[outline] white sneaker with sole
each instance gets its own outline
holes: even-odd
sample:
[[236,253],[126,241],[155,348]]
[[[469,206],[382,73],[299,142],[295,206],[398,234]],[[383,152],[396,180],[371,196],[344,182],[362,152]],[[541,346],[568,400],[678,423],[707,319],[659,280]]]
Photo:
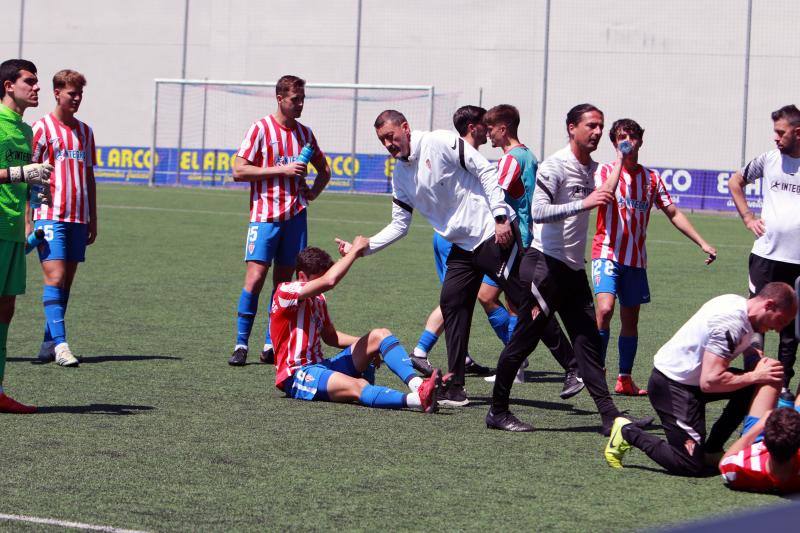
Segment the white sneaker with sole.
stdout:
[[[529,365],[528,359],[526,358],[517,373],[514,380],[514,384],[518,384],[525,383],[525,370]],[[492,375],[484,378],[485,381],[489,382],[494,383],[496,379],[496,375]]]
[[79,362],[77,358],[73,355],[67,343],[61,343],[55,347],[55,360],[57,364],[61,366],[68,367],[78,366]]

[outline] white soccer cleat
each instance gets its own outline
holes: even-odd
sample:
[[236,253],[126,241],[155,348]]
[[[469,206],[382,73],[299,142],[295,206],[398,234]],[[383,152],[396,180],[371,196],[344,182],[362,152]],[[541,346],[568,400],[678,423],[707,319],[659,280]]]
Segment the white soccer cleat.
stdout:
[[[523,365],[518,371],[514,379],[514,384],[518,384],[525,383],[525,372],[524,368],[528,365]],[[485,381],[492,383],[496,382],[496,375],[492,375],[484,378]]]
[[55,347],[55,360],[58,365],[65,367],[71,367],[78,366],[79,362],[77,358],[73,355],[67,343],[62,343]]
[[55,360],[55,343],[51,341],[43,342],[38,353],[37,358],[40,363],[47,363],[51,362]]

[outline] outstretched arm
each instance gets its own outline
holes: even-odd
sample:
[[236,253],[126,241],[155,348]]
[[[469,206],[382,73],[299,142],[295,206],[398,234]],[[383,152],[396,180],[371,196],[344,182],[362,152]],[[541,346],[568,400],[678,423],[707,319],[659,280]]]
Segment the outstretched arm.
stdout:
[[[412,217],[413,207],[397,198],[393,198],[392,219],[383,229],[368,239],[364,255],[369,255],[385,248],[403,237],[408,233]],[[339,253],[343,256],[348,253],[354,244],[337,237],[335,240],[338,246]]]
[[362,236],[356,236],[348,253],[331,267],[321,276],[310,281],[303,286],[298,295],[298,301],[319,295],[332,289],[341,281],[357,258],[362,256],[369,243],[368,239]]
[[700,247],[708,256],[705,262],[707,265],[713,262],[716,258],[716,249],[706,242],[693,226],[687,217],[674,204],[670,204],[663,209],[664,212],[674,226],[686,236]]

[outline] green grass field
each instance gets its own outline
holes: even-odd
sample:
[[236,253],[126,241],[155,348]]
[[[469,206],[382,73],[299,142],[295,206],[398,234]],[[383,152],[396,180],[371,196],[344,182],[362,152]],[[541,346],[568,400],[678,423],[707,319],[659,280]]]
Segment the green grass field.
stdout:
[[[100,186],[99,236],[78,273],[67,317],[70,346],[84,361],[78,370],[32,364],[42,337],[41,273],[34,255],[29,256],[28,294],[19,298],[10,337],[5,389],[19,400],[40,405],[40,415],[2,417],[0,436],[5,455],[0,476],[0,512],[146,530],[452,530],[623,531],[655,527],[784,501],[775,497],[731,492],[716,478],[696,480],[668,476],[636,449],[628,455],[624,471],[607,468],[593,402],[585,392],[565,403],[558,398],[562,376],[548,352],[540,347],[531,358],[528,383],[513,387],[513,411],[538,429],[529,434],[488,431],[483,424],[492,387],[480,378],[468,378],[469,408],[443,410],[435,416],[285,399],[273,386],[274,367],[256,364],[234,369],[226,364],[234,342],[236,304],[245,271],[241,258],[247,223],[247,194],[243,192]],[[705,300],[725,292],[746,293],[746,260],[752,240],[738,220],[710,215],[689,215],[698,229],[719,251],[718,262],[706,268],[703,254],[658,214],[652,216],[649,245],[652,303],[642,310],[636,380],[645,385],[655,351]],[[409,349],[414,346],[429,311],[438,303],[438,283],[433,266],[430,226],[418,215],[408,237],[381,253],[358,261],[328,301],[337,328],[357,335],[378,326],[391,328]],[[310,244],[335,252],[334,236],[371,235],[389,220],[390,198],[324,194],[310,209]],[[483,364],[494,364],[502,347],[477,307],[471,339],[471,353]],[[616,397],[619,407],[639,416],[653,414],[648,400]],[[266,298],[251,340],[251,357],[256,363],[265,324]],[[45,526],[0,521],[1,530],[42,530]],[[384,368],[378,374],[379,383],[399,387],[403,384]],[[434,362],[446,367],[443,341],[432,354]],[[609,356],[609,381],[615,376],[616,354]]]

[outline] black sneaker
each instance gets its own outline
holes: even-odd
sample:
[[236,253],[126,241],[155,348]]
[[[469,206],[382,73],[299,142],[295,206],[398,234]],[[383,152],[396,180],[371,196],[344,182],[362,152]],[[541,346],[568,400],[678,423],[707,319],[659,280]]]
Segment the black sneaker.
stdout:
[[585,385],[582,379],[578,375],[576,371],[572,370],[566,373],[562,390],[560,394],[560,398],[566,400],[576,395],[584,389]]
[[488,376],[493,374],[494,370],[488,367],[483,366],[479,364],[474,360],[470,360],[465,366],[465,373],[467,374],[479,376]]
[[533,426],[517,419],[511,412],[507,411],[496,414],[490,409],[485,419],[487,428],[515,432],[530,432],[534,430]]
[[782,407],[794,407],[796,398],[792,392],[787,389],[783,389],[779,396],[779,401],[778,399],[777,407],[781,408]]
[[248,353],[246,348],[239,347],[235,350],[230,358],[228,362],[230,366],[245,366]]
[[266,350],[262,351],[259,357],[261,363],[266,364],[274,364],[274,350],[272,346]]
[[468,405],[469,403],[464,386],[454,384],[445,376],[442,390],[439,395],[438,400],[439,405],[459,407]]
[[412,355],[409,355],[412,365],[416,371],[417,371],[425,377],[430,377],[433,373],[434,369],[430,363],[427,357],[420,357]]

